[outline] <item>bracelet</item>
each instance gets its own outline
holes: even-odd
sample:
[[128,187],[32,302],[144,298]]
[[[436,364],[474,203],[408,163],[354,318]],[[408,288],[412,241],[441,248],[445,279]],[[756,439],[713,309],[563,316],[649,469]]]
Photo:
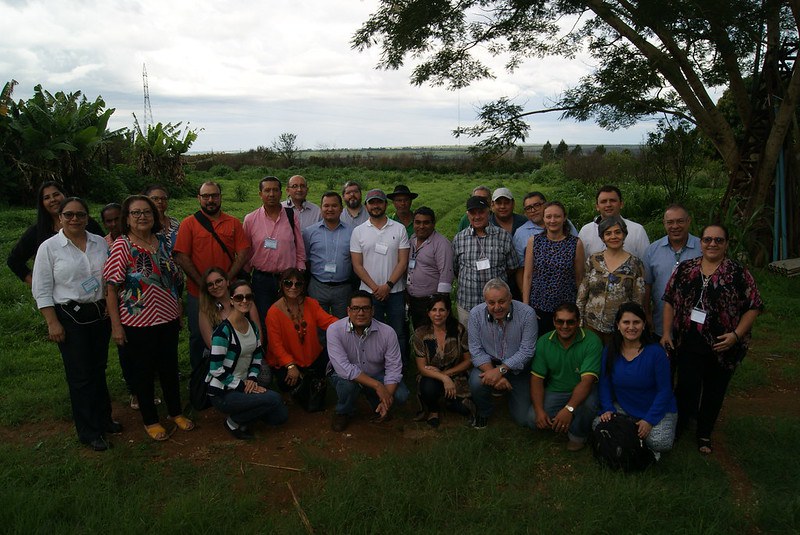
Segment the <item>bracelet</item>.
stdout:
[[735,329],[732,331],[735,337],[737,342],[740,342],[740,338]]
[[296,367],[296,364],[292,363],[291,363],[286,366],[287,370],[287,371],[292,369]]

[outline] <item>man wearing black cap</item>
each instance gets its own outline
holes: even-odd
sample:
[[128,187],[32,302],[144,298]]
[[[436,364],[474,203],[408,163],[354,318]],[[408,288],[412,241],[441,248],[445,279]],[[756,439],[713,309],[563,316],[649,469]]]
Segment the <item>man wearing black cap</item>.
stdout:
[[453,268],[458,281],[457,304],[459,320],[466,328],[469,320],[469,311],[475,306],[483,302],[483,287],[490,279],[499,278],[507,283],[509,279],[509,273],[513,274],[519,263],[510,234],[498,227],[489,225],[489,202],[485,197],[473,196],[467,200],[466,209],[470,226],[456,234],[453,240]]
[[414,216],[411,209],[412,200],[417,198],[419,194],[411,192],[407,186],[403,185],[396,185],[393,192],[385,196],[392,201],[395,209],[395,213],[389,216],[392,220],[400,222],[405,227],[409,237],[414,234],[413,220]]

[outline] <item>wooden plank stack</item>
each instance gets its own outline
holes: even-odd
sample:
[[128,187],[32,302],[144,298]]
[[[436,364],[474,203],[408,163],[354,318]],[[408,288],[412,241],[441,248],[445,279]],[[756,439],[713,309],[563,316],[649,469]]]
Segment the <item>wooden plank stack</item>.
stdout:
[[769,270],[785,277],[791,277],[800,276],[800,258],[794,258],[785,260],[777,261],[770,263],[768,267]]

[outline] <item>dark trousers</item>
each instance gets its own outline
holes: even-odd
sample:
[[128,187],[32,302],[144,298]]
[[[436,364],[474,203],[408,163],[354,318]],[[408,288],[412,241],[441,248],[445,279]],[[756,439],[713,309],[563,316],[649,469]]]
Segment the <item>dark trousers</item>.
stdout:
[[408,294],[409,314],[412,324],[412,332],[418,328],[429,323],[427,308],[431,296],[414,297]]
[[252,276],[252,288],[255,298],[255,303],[260,320],[259,329],[264,330],[266,314],[273,303],[278,300],[279,280],[279,275],[260,271],[254,270]]
[[126,352],[126,346],[116,346],[121,370],[124,382],[125,382],[129,394],[134,394],[134,390],[133,386],[134,382],[134,377],[133,366],[129,357]]
[[721,409],[724,397],[733,372],[720,364],[712,350],[706,344],[682,344],[677,351],[677,385],[675,389],[680,425],[684,427],[690,418],[697,418],[697,438],[710,438],[715,424]]
[[554,312],[549,312],[543,311],[539,309],[535,309],[537,317],[538,327],[538,337],[555,329],[553,322],[554,316]]
[[463,398],[448,399],[444,398],[445,391],[443,383],[436,379],[430,377],[420,376],[418,384],[418,395],[424,410],[428,412],[439,412],[440,400],[445,399],[445,407],[449,410],[453,411],[465,416],[470,416],[470,411],[463,403]]
[[199,367],[202,361],[203,354],[206,348],[205,343],[200,332],[199,325],[199,298],[188,293],[186,301],[186,313],[189,332],[189,351],[190,363],[192,371]]
[[179,323],[177,319],[167,323],[146,327],[124,327],[127,340],[126,352],[131,361],[134,373],[134,392],[138,399],[144,425],[150,425],[160,422],[154,402],[154,379],[157,374],[162,388],[162,393],[169,416],[177,416],[183,412],[180,398],[177,351],[179,332]]
[[56,306],[56,314],[65,331],[65,340],[58,344],[64,366],[69,392],[73,416],[79,440],[84,443],[88,443],[102,436],[106,428],[111,422],[111,404],[106,379],[106,372],[110,334],[110,323],[108,319],[84,325],[78,324]]
[[407,365],[409,356],[408,338],[408,326],[405,307],[406,303],[405,296],[405,292],[398,292],[394,293],[390,293],[388,297],[382,301],[372,298],[375,319],[388,325],[396,332],[404,366]]

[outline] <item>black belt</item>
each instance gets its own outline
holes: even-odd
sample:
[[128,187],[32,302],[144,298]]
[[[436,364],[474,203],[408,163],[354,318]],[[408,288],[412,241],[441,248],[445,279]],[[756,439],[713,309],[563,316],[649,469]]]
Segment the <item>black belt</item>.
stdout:
[[315,281],[316,281],[321,284],[334,287],[343,285],[350,284],[350,281],[348,280],[337,282],[333,281],[329,282],[325,282],[320,280],[316,277],[313,277]]
[[281,273],[279,272],[269,272],[256,269],[254,269],[254,274],[257,274],[265,276],[271,276],[276,278],[280,277]]

